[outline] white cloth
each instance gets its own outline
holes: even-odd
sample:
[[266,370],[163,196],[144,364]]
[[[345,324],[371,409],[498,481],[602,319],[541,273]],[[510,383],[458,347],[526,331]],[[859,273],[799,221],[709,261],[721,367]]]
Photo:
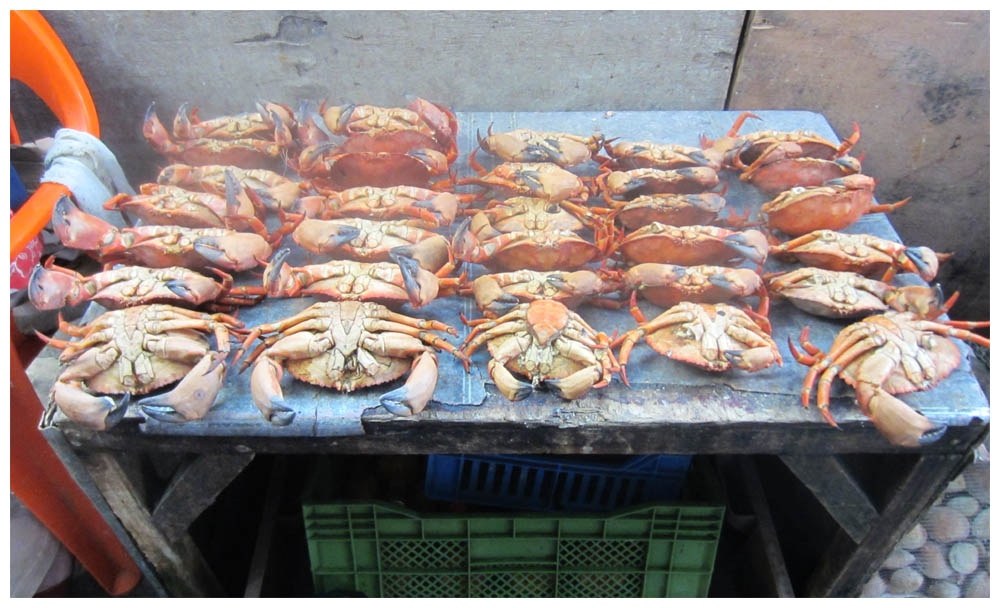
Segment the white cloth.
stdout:
[[103,209],[103,204],[116,193],[136,194],[128,182],[114,154],[97,138],[85,132],[62,128],[57,131],[54,142],[46,154],[44,161],[46,170],[40,181],[59,183],[69,188],[80,209],[119,227],[127,226],[120,213]]

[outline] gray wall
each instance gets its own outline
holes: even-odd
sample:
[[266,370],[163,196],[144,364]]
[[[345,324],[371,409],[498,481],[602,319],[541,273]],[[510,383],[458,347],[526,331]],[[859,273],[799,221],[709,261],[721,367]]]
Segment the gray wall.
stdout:
[[[118,154],[132,182],[148,181],[162,162],[141,139],[140,124],[148,102],[155,100],[165,122],[184,100],[200,105],[204,117],[247,110],[258,97],[295,105],[302,98],[328,98],[332,101],[400,105],[408,95],[421,95],[458,110],[810,109],[826,115],[838,133],[849,134],[852,120],[861,123],[866,172],[880,180],[875,194],[885,203],[912,195],[913,201],[891,218],[905,241],[957,254],[940,272],[946,291],[961,289],[964,295],[954,311],[957,318],[988,318],[988,48],[988,12],[799,12],[795,11],[617,12],[191,12],[45,11],[45,15],[74,56],[94,95],[106,143]],[[31,103],[12,87],[12,109]]]

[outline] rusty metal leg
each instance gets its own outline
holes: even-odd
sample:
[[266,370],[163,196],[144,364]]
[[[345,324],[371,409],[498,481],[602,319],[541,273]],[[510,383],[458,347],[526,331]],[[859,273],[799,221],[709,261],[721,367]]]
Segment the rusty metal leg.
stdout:
[[112,453],[101,451],[80,452],[80,458],[101,493],[116,516],[134,540],[139,549],[154,568],[168,593],[175,597],[221,597],[224,592],[191,538],[185,532],[175,541],[170,541],[154,523],[151,515],[139,499],[138,494],[125,472]]
[[870,526],[866,535],[857,544],[845,530],[839,530],[807,584],[807,595],[815,597],[857,597],[866,581],[874,574],[903,535],[913,527],[920,516],[966,463],[966,454],[929,454],[920,456],[913,468],[905,477],[880,515]]

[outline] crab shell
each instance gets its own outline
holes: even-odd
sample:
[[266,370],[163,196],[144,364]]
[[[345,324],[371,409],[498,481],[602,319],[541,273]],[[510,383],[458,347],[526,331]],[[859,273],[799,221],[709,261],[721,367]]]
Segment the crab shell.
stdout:
[[618,244],[618,248],[630,261],[638,263],[650,262],[675,264],[683,266],[694,266],[702,264],[725,264],[746,259],[756,264],[764,264],[768,249],[766,236],[755,230],[737,232],[714,226],[694,226],[676,227],[654,222],[629,234]]
[[616,291],[620,288],[618,282],[609,280],[597,273],[589,270],[567,271],[546,271],[519,270],[510,272],[485,275],[478,277],[472,284],[472,292],[479,309],[485,316],[494,317],[507,311],[516,304],[541,299],[549,299],[557,301],[570,308],[575,308],[587,298]]
[[411,225],[411,220],[375,221],[357,218],[330,220],[303,219],[292,233],[293,240],[301,247],[314,253],[367,262],[386,262],[391,260],[391,253],[394,248],[414,246],[418,254],[414,255],[425,269],[436,272],[449,262],[449,245],[447,239],[441,235]]
[[616,209],[615,217],[627,230],[634,230],[654,222],[675,226],[703,225],[715,220],[726,204],[726,200],[718,193],[701,193],[699,194],[656,194],[639,196]]
[[596,134],[588,138],[562,133],[546,132],[527,129],[518,129],[503,133],[493,133],[490,129],[486,138],[478,137],[479,147],[487,152],[495,155],[507,162],[550,162],[566,168],[582,164],[591,159],[594,152],[599,150],[604,139],[602,135]]
[[552,163],[532,163],[506,162],[496,166],[493,170],[482,176],[466,178],[455,181],[456,185],[473,184],[503,192],[506,196],[527,196],[541,198],[552,201],[560,201],[570,199],[586,199],[589,191],[580,177]]
[[814,315],[830,318],[849,318],[882,312],[888,309],[885,300],[893,290],[891,286],[880,281],[871,280],[857,273],[826,270],[819,268],[802,268],[789,272],[769,277],[767,283],[769,292],[774,296],[786,299],[798,308]]
[[484,215],[478,214],[460,225],[453,238],[452,249],[456,259],[485,265],[492,270],[510,270],[525,269],[543,271],[577,268],[597,259],[604,254],[602,248],[574,232],[561,230],[530,231],[499,233],[490,226]]
[[541,198],[517,196],[500,201],[491,201],[484,213],[490,217],[492,226],[500,232],[518,232],[536,230],[557,230],[576,231],[585,228],[584,224],[572,213],[566,209],[560,203]]
[[705,192],[717,186],[719,182],[717,171],[705,166],[699,166],[668,170],[645,168],[624,171],[612,171],[599,180],[608,196],[623,196],[628,199],[645,194],[693,194]]
[[435,228],[449,225],[454,221],[459,205],[458,196],[449,192],[440,192],[412,186],[400,186],[385,188],[362,186],[341,191],[320,189],[323,195],[302,197],[293,210],[310,218],[321,219],[334,219],[342,217],[353,217],[377,220],[386,220],[410,218],[419,221],[419,225],[425,228]]
[[304,149],[292,167],[303,177],[311,178],[322,187],[335,190],[343,190],[363,186],[381,187],[406,186],[427,187],[435,176],[447,175],[449,168],[447,158],[441,153],[430,148],[410,149],[405,152],[343,151],[333,144],[325,143]]
[[761,214],[770,228],[779,230],[795,237],[819,229],[839,230],[853,224],[872,208],[875,182],[870,176],[855,174],[839,179],[832,180],[819,187],[796,187],[784,192],[761,206]]
[[845,156],[834,160],[803,157],[787,158],[773,161],[742,173],[739,179],[750,183],[765,193],[772,196],[796,187],[816,187],[835,179],[861,172],[861,164],[858,158]]
[[321,120],[313,124],[318,127],[320,121],[327,136],[339,135],[348,136],[349,152],[388,152],[403,153],[416,148],[431,148],[447,155],[451,163],[457,154],[456,141],[458,127],[456,116],[444,106],[416,97],[407,108],[391,108],[368,105],[356,105],[334,106],[323,110]]
[[706,166],[711,166],[711,162],[704,155],[700,148],[676,144],[663,144],[646,141],[618,141],[614,143],[609,141],[605,144],[604,148],[608,155],[613,158],[617,167],[624,170],[644,168],[653,168],[665,170],[670,170],[687,167]]
[[103,204],[105,209],[134,214],[146,224],[179,226],[191,228],[230,228],[245,231],[252,225],[266,232],[261,222],[263,217],[250,199],[241,192],[235,195],[232,207],[223,196],[210,193],[195,192],[176,186],[147,183],[140,185],[140,195],[117,194]]
[[908,247],[900,243],[865,234],[849,234],[828,230],[817,230],[772,248],[772,253],[789,253],[805,265],[832,270],[854,272],[867,276],[885,276],[886,272],[898,269],[918,273],[924,281],[934,280],[939,267],[939,255],[927,247]]
[[[646,343],[659,354],[714,372],[726,371],[736,366],[752,371],[758,371],[775,363],[781,363],[781,358],[777,345],[748,315],[738,308],[722,303],[716,304],[681,302],[646,324],[652,325],[665,318],[685,316],[691,320],[673,322],[645,334]],[[747,341],[752,338],[758,344],[752,345]],[[625,365],[624,354],[618,359]]]
[[276,172],[265,169],[244,170],[234,166],[216,165],[193,166],[182,164],[173,164],[164,168],[157,177],[158,184],[178,186],[187,189],[225,196],[227,188],[225,178],[226,171],[230,171],[241,186],[252,190],[268,209],[275,211],[279,209],[292,210],[301,193],[301,183],[287,178]]
[[633,266],[624,274],[623,281],[626,288],[639,290],[641,296],[659,306],[669,308],[683,301],[702,303],[722,303],[736,297],[754,296],[760,292],[762,281],[759,275],[751,269],[702,265],[685,267],[671,264],[644,263]]

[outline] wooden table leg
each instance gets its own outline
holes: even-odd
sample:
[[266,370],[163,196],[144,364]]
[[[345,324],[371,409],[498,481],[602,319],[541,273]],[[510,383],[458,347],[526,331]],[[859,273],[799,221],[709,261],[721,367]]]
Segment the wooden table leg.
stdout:
[[163,585],[172,597],[219,597],[225,595],[223,590],[190,536],[184,532],[176,541],[169,540],[155,524],[151,515],[138,497],[138,493],[125,472],[112,453],[103,451],[80,452],[80,458],[111,509],[134,540],[140,550],[155,569]]
[[929,454],[920,456],[912,469],[902,480],[883,511],[871,524],[866,535],[857,544],[844,529],[838,531],[807,584],[807,595],[815,597],[857,597],[866,581],[876,572],[903,535],[917,523],[918,519],[966,462],[965,454]]
[[861,543],[880,515],[867,494],[858,484],[837,456],[805,455],[782,455],[781,459],[784,463],[814,495],[854,542]]

